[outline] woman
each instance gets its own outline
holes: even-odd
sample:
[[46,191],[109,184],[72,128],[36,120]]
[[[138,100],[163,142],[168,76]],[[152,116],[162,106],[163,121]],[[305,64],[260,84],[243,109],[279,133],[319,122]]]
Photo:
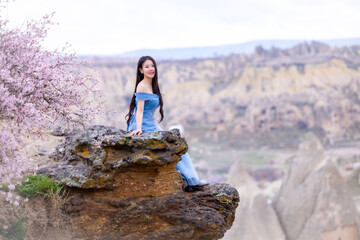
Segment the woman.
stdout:
[[[129,112],[126,116],[127,122],[127,131],[131,131],[130,136],[141,134],[143,132],[164,131],[155,123],[154,114],[155,110],[160,106],[159,110],[161,117],[159,122],[162,122],[164,116],[163,111],[163,102],[162,97],[158,83],[158,74],[155,60],[149,56],[144,56],[139,59],[137,67],[136,83],[133,97],[132,97],[129,108]],[[182,155],[182,160],[177,165],[176,170],[179,170],[186,181],[188,185],[185,189],[185,191],[193,191],[202,190],[204,186],[209,184],[202,184],[200,181],[197,173],[187,152],[186,154]]]

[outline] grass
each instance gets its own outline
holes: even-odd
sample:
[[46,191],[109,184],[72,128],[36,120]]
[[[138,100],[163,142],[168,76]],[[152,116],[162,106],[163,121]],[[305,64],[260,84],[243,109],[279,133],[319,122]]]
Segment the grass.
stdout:
[[0,186],[0,191],[3,191],[8,192],[9,190],[8,186],[3,184],[0,184],[1,188]]
[[[21,185],[16,185],[15,189],[21,196],[26,197],[32,197],[41,196],[48,197],[51,199],[55,199],[56,196],[61,196],[63,191],[63,187],[59,184],[50,179],[44,175],[28,175],[25,180],[23,180]],[[21,240],[25,239],[26,233],[26,228],[23,220],[26,212],[25,210],[21,217],[15,217],[13,222],[9,222],[9,226],[4,226],[4,228],[0,230],[0,234],[9,239]],[[7,185],[1,184],[0,191],[9,191],[9,187]]]
[[[29,201],[22,202],[19,206],[8,211],[2,211],[1,214],[4,213],[8,214],[7,218],[6,225],[0,226],[0,239],[24,240],[25,239],[37,239],[41,240],[50,239],[74,239],[74,230],[69,217],[64,210],[64,205],[69,199],[69,193],[63,186],[44,175],[28,175],[20,184],[15,186],[15,191],[20,195],[29,199]],[[0,185],[2,189],[6,190],[6,185]],[[0,206],[2,209],[3,205]]]
[[24,213],[15,223],[14,222],[10,228],[1,230],[0,233],[1,234],[7,238],[12,239],[18,240],[22,240],[25,239],[26,232],[26,228],[23,223],[23,218],[25,214],[25,211]]
[[28,175],[25,180],[23,180],[21,185],[16,185],[16,189],[21,196],[26,197],[34,197],[38,195],[49,195],[60,194],[63,192],[63,188],[60,184],[55,182],[46,176],[44,175],[39,174],[37,175]]

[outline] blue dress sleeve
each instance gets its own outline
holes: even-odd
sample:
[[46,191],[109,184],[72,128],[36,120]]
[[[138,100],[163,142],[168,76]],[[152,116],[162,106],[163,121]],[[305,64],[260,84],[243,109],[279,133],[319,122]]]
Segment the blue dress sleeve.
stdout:
[[151,96],[149,93],[141,92],[137,92],[136,94],[135,92],[136,101],[146,100],[150,100]]

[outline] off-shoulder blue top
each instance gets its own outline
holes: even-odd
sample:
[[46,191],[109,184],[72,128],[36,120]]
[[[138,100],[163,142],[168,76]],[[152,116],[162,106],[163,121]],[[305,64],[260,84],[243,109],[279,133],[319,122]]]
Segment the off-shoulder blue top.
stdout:
[[[127,127],[127,131],[132,131],[137,129],[136,120],[136,113],[138,101],[145,100],[144,108],[142,126],[142,131],[145,132],[163,131],[156,123],[154,118],[154,114],[155,110],[159,107],[160,101],[159,97],[155,94],[147,93],[143,92],[135,93],[136,107],[135,111],[133,114]],[[198,175],[193,165],[188,153],[186,153],[180,157],[183,159],[177,163],[176,170],[180,171],[182,175],[189,185],[196,185],[200,183]]]
[[149,132],[160,131],[164,130],[160,128],[156,123],[154,117],[155,110],[159,107],[160,101],[158,95],[150,93],[142,92],[135,93],[136,106],[135,111],[132,116],[128,126],[127,127],[127,131],[132,131],[137,129],[136,118],[136,113],[138,102],[139,101],[143,100],[145,101],[143,114],[142,129],[143,132]]

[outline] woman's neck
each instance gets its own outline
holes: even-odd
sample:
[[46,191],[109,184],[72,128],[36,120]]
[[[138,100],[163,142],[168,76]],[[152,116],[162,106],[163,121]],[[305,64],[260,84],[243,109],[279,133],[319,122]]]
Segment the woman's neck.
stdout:
[[143,81],[151,86],[152,86],[152,78],[150,78],[144,77]]

